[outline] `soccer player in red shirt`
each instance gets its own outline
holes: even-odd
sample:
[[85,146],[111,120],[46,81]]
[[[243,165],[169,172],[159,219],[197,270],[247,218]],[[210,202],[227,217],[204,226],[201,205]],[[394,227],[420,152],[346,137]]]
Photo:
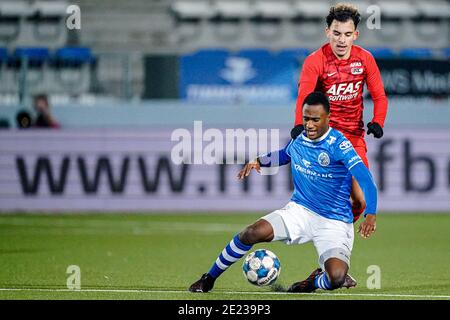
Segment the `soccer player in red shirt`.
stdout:
[[[331,7],[326,20],[327,25],[326,34],[329,41],[306,58],[303,65],[300,77],[296,107],[295,127],[291,130],[291,135],[294,140],[305,128],[302,123],[302,109],[303,101],[308,94],[314,91],[320,91],[326,94],[330,101],[330,126],[342,132],[351,143],[367,167],[369,167],[366,144],[364,139],[363,104],[363,88],[366,83],[374,104],[374,114],[371,122],[367,125],[368,129],[367,134],[371,134],[380,139],[383,135],[383,129],[388,103],[380,73],[374,58],[369,52],[352,43],[359,37],[357,26],[361,18],[356,7],[350,4],[339,3]],[[364,210],[366,206],[363,193],[357,182],[353,178],[352,191],[352,209],[355,222]]]

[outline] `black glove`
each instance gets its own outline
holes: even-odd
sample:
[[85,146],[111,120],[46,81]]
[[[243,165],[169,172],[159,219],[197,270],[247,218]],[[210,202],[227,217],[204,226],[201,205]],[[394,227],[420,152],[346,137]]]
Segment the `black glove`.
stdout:
[[290,131],[291,138],[295,140],[303,131],[304,130],[304,126],[301,124],[300,124],[296,126],[291,130],[291,133]]
[[378,123],[374,122],[369,122],[367,125],[368,129],[367,134],[368,135],[372,133],[375,138],[381,138],[383,135],[383,130],[381,126]]

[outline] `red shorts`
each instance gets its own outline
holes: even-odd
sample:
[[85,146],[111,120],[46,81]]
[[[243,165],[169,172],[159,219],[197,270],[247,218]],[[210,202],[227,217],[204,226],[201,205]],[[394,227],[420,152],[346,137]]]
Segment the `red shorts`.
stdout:
[[369,168],[369,164],[367,156],[367,146],[364,138],[363,137],[347,134],[345,134],[346,138],[351,142],[354,148],[357,153],[361,158],[366,167]]

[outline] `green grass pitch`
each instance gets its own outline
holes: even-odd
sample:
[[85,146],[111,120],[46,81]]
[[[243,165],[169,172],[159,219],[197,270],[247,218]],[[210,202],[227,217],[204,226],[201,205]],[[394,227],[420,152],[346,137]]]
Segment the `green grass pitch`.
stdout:
[[[268,299],[450,299],[450,214],[379,214],[376,233],[368,241],[356,234],[350,272],[358,281],[358,287],[351,289],[341,289],[330,292],[319,290],[313,294],[289,294],[251,285],[245,279],[242,272],[242,260],[237,262],[217,280],[214,290],[207,294],[194,294],[187,292],[188,286],[209,269],[219,253],[235,234],[262,215],[248,214],[115,214],[71,214],[65,215],[9,214],[0,216],[0,299],[186,299],[190,300],[199,299],[247,300]],[[262,243],[252,249],[266,248],[276,253],[281,261],[281,274],[276,283],[286,286],[307,276],[317,265],[317,256],[312,244],[287,246],[283,243]],[[81,291],[67,290],[67,267],[76,264],[81,270]],[[367,281],[371,274],[367,271],[370,265],[380,266],[381,274],[381,289],[367,289]]]

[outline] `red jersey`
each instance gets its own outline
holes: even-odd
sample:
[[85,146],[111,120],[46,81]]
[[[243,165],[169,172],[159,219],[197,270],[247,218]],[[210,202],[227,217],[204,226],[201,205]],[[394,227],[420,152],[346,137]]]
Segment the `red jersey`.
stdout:
[[332,51],[330,44],[325,44],[318,50],[309,55],[305,60],[301,71],[296,108],[296,114],[295,125],[302,124],[302,104],[308,94],[314,91],[320,91],[326,94],[330,101],[330,126],[344,133],[364,137],[363,108],[363,88],[366,83],[374,103],[374,114],[372,122],[376,122],[383,127],[387,111],[387,99],[379,69],[371,53],[356,45],[352,46],[349,59],[339,60]]

